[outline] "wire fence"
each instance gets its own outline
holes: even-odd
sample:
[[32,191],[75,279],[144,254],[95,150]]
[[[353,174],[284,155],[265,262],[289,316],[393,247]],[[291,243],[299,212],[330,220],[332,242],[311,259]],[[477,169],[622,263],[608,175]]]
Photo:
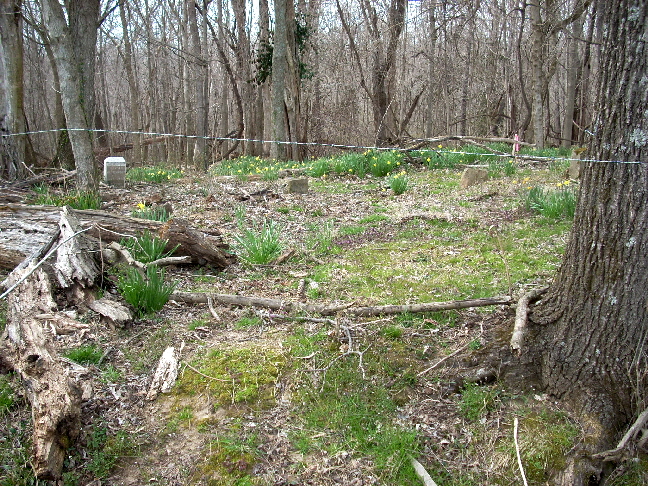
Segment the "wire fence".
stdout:
[[[428,149],[421,147],[416,148],[408,147],[364,145],[316,142],[299,142],[246,138],[202,136],[172,133],[118,130],[108,129],[66,128],[64,129],[56,129],[40,130],[9,134],[2,133],[1,138],[19,136],[56,133],[67,131],[85,131],[99,134],[112,133],[112,134],[167,138],[175,138],[193,140],[200,139],[218,142],[239,142],[313,147],[321,147],[348,150],[359,150],[394,151],[409,152],[421,150],[431,150],[438,154],[459,154],[471,156],[510,158],[528,158],[533,160],[549,162],[559,160],[598,163],[631,164],[643,164],[639,161],[605,160],[586,158],[576,158],[559,156],[525,155],[514,152],[510,153],[484,152],[473,152],[461,150],[451,150],[447,148],[436,148]],[[431,139],[414,138],[406,140],[412,144],[432,144],[450,140],[463,140],[470,144],[471,136],[462,137],[445,136]],[[515,141],[506,141],[512,145]]]

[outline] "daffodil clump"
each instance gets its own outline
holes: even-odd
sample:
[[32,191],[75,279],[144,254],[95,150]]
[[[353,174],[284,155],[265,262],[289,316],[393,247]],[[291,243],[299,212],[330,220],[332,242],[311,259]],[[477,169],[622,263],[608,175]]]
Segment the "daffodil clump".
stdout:
[[570,180],[567,180],[557,183],[552,187],[533,186],[529,185],[529,178],[526,178],[521,181],[522,187],[522,196],[524,207],[528,210],[549,218],[556,219],[562,218],[571,219],[574,217],[577,199],[576,189]]
[[409,180],[405,171],[404,170],[400,172],[391,176],[388,181],[389,186],[393,192],[397,195],[403,194],[407,189],[409,184]]
[[161,206],[147,206],[142,201],[136,205],[136,209],[131,212],[131,216],[136,218],[145,219],[156,221],[164,222],[168,221],[170,216],[165,207]]
[[402,160],[403,154],[397,151],[388,151],[368,150],[363,153],[369,173],[376,177],[384,177],[400,169],[403,162]]
[[135,167],[127,171],[126,178],[130,181],[158,182],[157,183],[165,182],[183,177],[184,175],[183,171],[174,168],[154,167]]
[[292,161],[279,161],[272,159],[265,159],[259,156],[243,156],[235,159],[223,161],[217,164],[214,164],[210,170],[213,175],[231,175],[245,178],[248,176],[259,176],[265,180],[274,180],[278,178],[280,170],[305,168],[304,163]]

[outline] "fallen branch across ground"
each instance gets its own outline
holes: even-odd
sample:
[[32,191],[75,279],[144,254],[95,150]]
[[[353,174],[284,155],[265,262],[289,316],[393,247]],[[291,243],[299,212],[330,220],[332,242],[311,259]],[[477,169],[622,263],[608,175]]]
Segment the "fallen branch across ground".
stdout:
[[432,303],[354,307],[350,304],[326,306],[328,305],[307,304],[296,302],[252,296],[183,292],[175,292],[170,296],[171,300],[192,304],[207,303],[210,298],[215,303],[247,307],[258,307],[286,311],[303,311],[323,315],[334,315],[341,312],[353,316],[373,316],[398,314],[406,312],[415,313],[430,312],[496,305],[509,305],[512,299],[507,296]]

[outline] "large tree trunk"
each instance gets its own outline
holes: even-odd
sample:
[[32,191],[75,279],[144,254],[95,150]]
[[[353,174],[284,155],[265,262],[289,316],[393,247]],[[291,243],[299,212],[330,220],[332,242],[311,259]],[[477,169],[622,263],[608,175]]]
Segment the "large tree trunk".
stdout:
[[[532,314],[542,383],[550,393],[571,403],[580,410],[587,425],[585,443],[592,453],[610,447],[620,431],[646,407],[648,314],[647,298],[648,278],[648,180],[648,124],[645,114],[648,109],[648,94],[643,83],[648,75],[648,50],[643,40],[648,36],[648,3],[644,0],[620,0],[601,4],[601,20],[606,31],[598,93],[598,119],[592,153],[597,159],[638,163],[584,163],[579,200],[573,229],[563,262],[553,285]],[[601,471],[600,463],[578,464],[564,484],[586,484],[594,466]]]
[[42,0],[43,23],[48,35],[48,39],[51,44],[60,81],[61,95],[67,126],[70,130],[69,136],[76,164],[79,190],[96,191],[98,186],[98,176],[93,151],[93,136],[90,130],[93,126],[94,114],[94,85],[96,38],[99,25],[99,0],[72,0],[66,3],[67,7],[66,12],[57,0]]

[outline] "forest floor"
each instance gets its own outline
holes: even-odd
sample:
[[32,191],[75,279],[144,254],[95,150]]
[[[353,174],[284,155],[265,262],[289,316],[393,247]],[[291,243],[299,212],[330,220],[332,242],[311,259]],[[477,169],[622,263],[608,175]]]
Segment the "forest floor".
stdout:
[[[580,438],[578,419],[529,385],[513,390],[498,379],[498,371],[507,357],[515,310],[508,306],[361,318],[340,313],[328,318],[244,308],[184,304],[171,301],[159,313],[116,330],[100,325],[92,311],[79,317],[89,326],[83,333],[62,336],[57,344],[62,351],[80,347],[98,351],[104,359],[87,367],[92,392],[83,405],[83,433],[66,461],[63,485],[99,485],[421,485],[409,459],[416,458],[440,486],[521,483],[513,436],[514,419],[519,419],[519,447],[529,484],[545,484],[552,472],[564,466],[564,457]],[[295,249],[293,257],[279,265],[247,265],[241,261],[222,271],[194,265],[167,268],[166,278],[183,291],[234,294],[322,304],[403,304],[510,295],[516,298],[530,289],[547,285],[560,262],[571,223],[530,214],[521,206],[520,191],[524,184],[558,184],[564,175],[546,168],[527,168],[510,177],[499,176],[479,185],[460,190],[460,170],[412,170],[408,191],[395,196],[382,179],[347,177],[309,178],[309,194],[286,193],[283,179],[267,181],[191,174],[164,184],[129,182],[126,189],[102,188],[105,210],[129,216],[139,203],[171,204],[174,216],[189,219],[196,228],[218,228],[237,253],[234,236],[269,219],[280,224],[283,249]],[[19,384],[5,376],[0,387],[8,397],[4,410],[0,399],[0,484],[37,484],[29,474],[30,413]],[[175,389],[150,401],[145,397],[159,358],[166,347],[174,346],[182,360]]]

